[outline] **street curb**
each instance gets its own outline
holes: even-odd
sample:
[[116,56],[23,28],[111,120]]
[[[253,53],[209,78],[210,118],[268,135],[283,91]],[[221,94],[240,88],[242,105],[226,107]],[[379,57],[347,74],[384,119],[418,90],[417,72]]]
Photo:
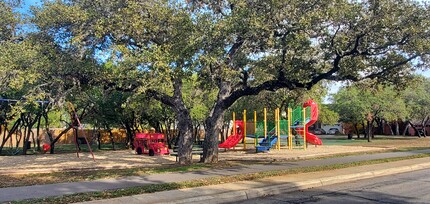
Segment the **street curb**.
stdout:
[[395,167],[381,170],[377,170],[366,172],[349,174],[316,179],[305,180],[292,183],[283,184],[243,190],[239,190],[231,192],[216,194],[196,196],[168,202],[161,202],[164,203],[224,203],[242,201],[255,198],[274,195],[292,192],[294,191],[323,186],[346,182],[356,181],[358,180],[390,175],[394,174],[403,173],[425,169],[430,168],[430,162],[408,166]]

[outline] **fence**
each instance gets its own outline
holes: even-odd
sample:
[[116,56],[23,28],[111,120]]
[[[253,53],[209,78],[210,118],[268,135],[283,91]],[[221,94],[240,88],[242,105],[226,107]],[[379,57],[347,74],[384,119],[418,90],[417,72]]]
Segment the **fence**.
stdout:
[[[78,130],[78,137],[86,137],[89,143],[96,142],[97,138],[97,130],[95,131],[91,129],[85,129],[81,130]],[[126,131],[122,129],[113,129],[112,132],[115,143],[125,143],[126,139]],[[64,135],[58,140],[56,144],[74,144],[74,131],[71,129]],[[24,139],[24,135],[21,136],[13,134],[11,138],[7,142],[5,146],[15,146],[19,139],[19,145],[22,146]],[[107,143],[111,143],[111,140],[109,132],[105,130],[100,130],[100,140],[102,144]],[[49,137],[45,130],[40,130],[39,138],[41,142],[41,144],[46,143],[50,143]],[[63,129],[57,128],[59,129],[51,129],[50,131],[54,137],[58,136]],[[30,141],[32,144],[36,141],[33,141],[33,137],[30,137]],[[35,135],[37,131],[33,128],[33,132]],[[3,141],[3,132],[1,138]],[[36,134],[34,138],[37,140]]]

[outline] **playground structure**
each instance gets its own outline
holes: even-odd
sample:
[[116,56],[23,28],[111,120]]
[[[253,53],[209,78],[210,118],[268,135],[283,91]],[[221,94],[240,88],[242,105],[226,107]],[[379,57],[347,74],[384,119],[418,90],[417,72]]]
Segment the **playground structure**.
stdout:
[[[246,109],[243,114],[243,120],[235,120],[235,113],[233,113],[233,121],[235,121],[233,127],[233,134],[228,137],[223,143],[219,144],[219,148],[230,148],[235,147],[243,138],[244,148],[246,149],[245,137],[254,137],[254,145],[256,149],[256,152],[265,152],[270,150],[274,146],[280,151],[281,139],[287,139],[288,150],[293,148],[293,129],[297,134],[302,136],[305,143],[302,148],[306,149],[306,142],[315,145],[322,145],[321,139],[308,131],[308,128],[318,120],[318,104],[312,100],[309,100],[304,103],[302,107],[298,107],[293,110],[292,108],[288,108],[286,120],[282,120],[279,107],[275,111],[274,123],[267,122],[267,108],[264,109],[264,120],[257,123],[257,115],[255,110],[254,113],[254,135],[246,135]],[[258,143],[259,138],[263,137],[263,139]]]
[[164,134],[158,133],[137,133],[135,137],[134,142],[135,152],[140,155],[141,154],[148,154],[149,156],[160,155],[165,155],[169,154],[169,150],[165,143],[165,138]]

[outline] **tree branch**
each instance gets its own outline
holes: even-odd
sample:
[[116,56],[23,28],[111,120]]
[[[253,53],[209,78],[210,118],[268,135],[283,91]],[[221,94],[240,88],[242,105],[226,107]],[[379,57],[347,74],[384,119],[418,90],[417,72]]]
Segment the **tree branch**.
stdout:
[[360,79],[360,80],[365,79],[373,79],[378,77],[398,67],[406,64],[411,61],[420,56],[419,54],[416,54],[402,61],[400,61],[392,65],[391,66],[384,69],[382,71],[370,74]]
[[238,36],[236,41],[232,46],[228,52],[227,53],[228,56],[225,62],[225,64],[229,65],[233,60],[234,56],[243,44],[245,40],[240,36]]
[[159,92],[155,90],[150,89],[146,91],[146,95],[149,97],[154,98],[156,100],[160,101],[162,103],[171,107],[174,107],[175,105],[173,97],[170,96],[166,94],[162,93]]
[[335,32],[330,41],[330,45],[333,49],[334,45],[334,40],[336,37],[341,27],[339,24]]
[[358,54],[359,53],[358,48],[360,46],[360,42],[361,38],[365,36],[365,35],[366,34],[362,33],[358,35],[357,34],[355,41],[354,40],[354,45],[352,49],[349,51],[342,54],[342,57]]

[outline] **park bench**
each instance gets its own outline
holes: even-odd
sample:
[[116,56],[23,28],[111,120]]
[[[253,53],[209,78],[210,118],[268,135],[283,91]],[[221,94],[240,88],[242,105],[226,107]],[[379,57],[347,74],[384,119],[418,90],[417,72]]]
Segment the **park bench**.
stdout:
[[[200,145],[195,145],[194,143],[191,154],[194,155],[198,155],[200,156],[200,160],[202,159],[203,155],[203,147]],[[172,152],[170,154],[171,156],[175,156],[176,158],[176,163],[178,160],[178,148],[179,150],[178,146],[174,146],[172,149]]]

